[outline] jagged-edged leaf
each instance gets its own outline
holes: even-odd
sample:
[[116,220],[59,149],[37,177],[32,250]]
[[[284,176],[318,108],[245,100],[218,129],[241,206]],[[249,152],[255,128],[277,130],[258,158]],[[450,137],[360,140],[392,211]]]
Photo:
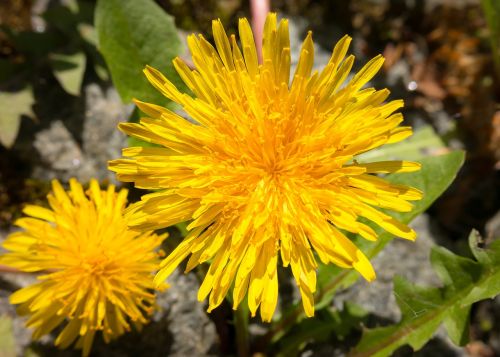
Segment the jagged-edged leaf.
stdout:
[[80,94],[82,83],[86,65],[86,55],[82,52],[78,52],[71,54],[62,54],[54,53],[50,55],[50,62],[54,75],[64,90],[68,93],[77,96]]
[[31,87],[25,87],[24,89],[14,92],[0,92],[0,144],[1,144],[8,148],[13,145],[18,133],[22,115],[33,116],[32,107],[34,99]]
[[471,249],[476,260],[466,258],[456,255],[442,247],[434,247],[431,254],[431,263],[442,282],[443,286],[439,288],[417,286],[400,277],[394,278],[394,293],[399,307],[402,313],[401,322],[391,326],[365,330],[360,342],[350,355],[358,357],[367,356],[388,356],[399,347],[408,344],[415,350],[419,349],[432,337],[439,326],[443,323],[450,337],[454,343],[461,345],[467,343],[468,339],[469,316],[471,304],[480,300],[493,297],[500,294],[500,241],[495,242],[486,249],[478,247],[477,232],[472,232],[469,238]]
[[478,301],[496,296],[500,290],[500,240],[496,240],[490,245],[489,249],[482,249],[479,247],[480,237],[477,231],[473,231],[470,236],[469,243],[472,252],[474,256],[482,265],[482,273],[481,278],[485,281],[481,284],[475,285],[466,297],[462,300],[462,305],[467,305]]
[[134,97],[160,105],[164,105],[169,101],[150,85],[142,72],[145,66],[149,65],[158,69],[171,80],[178,78],[172,64],[172,59],[182,51],[182,45],[178,37],[173,18],[167,14],[152,0],[99,0],[96,7],[95,22],[98,38],[98,46],[108,66],[114,84],[124,102],[130,102]]
[[[424,192],[424,196],[422,200],[415,202],[414,209],[410,212],[387,212],[401,222],[408,223],[425,210],[444,192],[453,181],[464,161],[464,152],[456,151],[444,155],[421,158],[422,169],[418,172],[403,174],[393,174],[386,177],[389,181],[418,188]],[[336,292],[352,285],[359,279],[359,275],[356,271],[340,268],[334,265],[326,265],[320,264],[318,269],[317,286],[317,292],[315,298],[316,309],[320,309],[331,304],[332,299]],[[370,242],[358,237],[353,237],[354,242],[370,259],[377,255],[393,238],[391,234],[373,225],[379,236],[377,242]],[[284,313],[274,324],[268,337],[273,341],[278,341],[287,330],[283,325],[283,321],[300,320],[303,314],[300,302],[295,306]]]

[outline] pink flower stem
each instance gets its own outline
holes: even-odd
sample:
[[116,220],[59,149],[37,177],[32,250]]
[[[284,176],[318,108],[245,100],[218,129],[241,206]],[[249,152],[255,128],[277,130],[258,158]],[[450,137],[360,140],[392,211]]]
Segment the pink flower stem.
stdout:
[[250,0],[251,16],[251,22],[255,40],[259,62],[262,63],[262,49],[263,31],[264,25],[267,15],[270,11],[270,0]]

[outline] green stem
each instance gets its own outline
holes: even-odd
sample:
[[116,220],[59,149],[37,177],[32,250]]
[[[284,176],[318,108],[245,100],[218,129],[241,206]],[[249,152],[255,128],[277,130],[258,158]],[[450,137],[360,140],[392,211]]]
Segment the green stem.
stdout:
[[486,21],[490,31],[490,40],[491,44],[494,63],[496,71],[497,77],[500,81],[500,41],[498,37],[500,34],[500,27],[499,23],[500,15],[500,5],[493,0],[481,0],[481,4],[485,15]]
[[249,326],[249,314],[248,305],[242,302],[234,312],[234,323],[236,332],[237,352],[237,357],[250,357],[250,346],[248,324]]

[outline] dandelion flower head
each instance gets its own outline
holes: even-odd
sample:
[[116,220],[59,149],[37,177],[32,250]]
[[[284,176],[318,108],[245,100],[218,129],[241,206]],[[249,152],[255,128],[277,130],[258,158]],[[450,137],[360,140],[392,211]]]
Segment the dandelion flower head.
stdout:
[[7,251],[0,259],[1,263],[28,272],[39,272],[38,282],[14,292],[10,298],[11,303],[18,304],[18,313],[29,316],[26,326],[34,329],[33,338],[37,339],[59,326],[63,327],[54,344],[65,349],[76,340],[76,348],[83,348],[82,355],[88,355],[96,332],[101,330],[106,342],[128,331],[132,325],[138,328],[145,324],[154,307],[153,273],[157,270],[158,254],[155,250],[165,237],[148,232],[142,233],[129,229],[123,214],[127,199],[127,190],[122,190],[117,193],[112,185],[105,191],[101,190],[96,180],[91,181],[89,190],[85,193],[80,183],[71,178],[69,191],[65,192],[57,180],[52,181],[52,192],[48,196],[49,208],[31,205],[25,206],[24,213],[28,216],[18,219],[15,224],[23,229],[8,236],[2,245]]
[[160,146],[154,148],[132,147],[124,149],[125,158],[112,161],[110,167],[121,181],[134,182],[137,187],[157,191],[146,195],[130,208],[131,224],[142,229],[154,229],[189,220],[188,235],[162,263],[155,280],[161,284],[188,255],[187,271],[204,262],[209,262],[210,266],[198,293],[199,301],[209,296],[209,311],[218,306],[231,288],[235,309],[247,294],[249,310],[254,316],[259,307],[262,319],[267,322],[272,318],[278,299],[277,265],[290,266],[301,294],[306,315],[313,316],[317,261],[355,269],[369,282],[376,277],[368,258],[344,234],[349,231],[370,240],[377,240],[377,233],[364,222],[369,220],[397,236],[412,240],[416,237],[414,231],[377,208],[408,212],[413,207],[408,201],[421,199],[421,192],[416,189],[390,183],[374,174],[416,171],[420,164],[403,161],[358,163],[355,156],[369,150],[405,139],[413,132],[410,127],[399,126],[403,119],[402,114],[395,112],[404,105],[401,100],[386,102],[390,91],[362,87],[378,72],[384,60],[380,55],[370,61],[345,84],[355,57],[346,56],[351,39],[346,35],[336,44],[329,62],[322,71],[312,73],[314,52],[312,33],[308,34],[302,46],[297,67],[290,81],[290,47],[287,19],[277,21],[276,14],[269,14],[264,27],[262,62],[259,64],[252,31],[246,18],[239,21],[240,48],[234,35],[228,37],[220,21],[213,21],[214,47],[200,35],[189,35],[188,44],[196,70],[191,70],[179,57],[174,60],[175,69],[194,95],[182,93],[156,69],[147,67],[144,72],[152,85],[168,98],[181,105],[194,121],[188,121],[164,107],[137,101],[137,105],[147,116],[138,123],[126,123],[119,126],[125,133]]

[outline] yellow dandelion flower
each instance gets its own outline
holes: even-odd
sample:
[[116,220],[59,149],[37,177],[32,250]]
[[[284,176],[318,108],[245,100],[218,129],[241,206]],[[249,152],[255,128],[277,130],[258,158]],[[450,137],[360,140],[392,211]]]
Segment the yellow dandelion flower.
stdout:
[[376,208],[386,208],[398,211],[409,211],[413,207],[408,201],[421,199],[422,193],[413,188],[392,184],[373,174],[416,171],[421,165],[400,160],[357,164],[356,155],[386,144],[397,142],[412,134],[411,128],[398,126],[404,118],[395,111],[403,106],[401,99],[385,103],[390,91],[363,87],[382,67],[383,57],[376,56],[345,84],[354,60],[353,55],[345,58],[351,38],[346,36],[338,42],[328,63],[322,71],[313,73],[313,40],[310,32],[303,43],[297,68],[290,83],[290,48],[287,19],[277,22],[276,14],[269,14],[265,23],[263,43],[263,63],[259,64],[251,28],[245,18],[239,20],[240,48],[234,35],[228,38],[220,21],[213,21],[215,48],[200,35],[187,37],[196,70],[191,70],[178,57],[174,61],[175,68],[195,97],[182,93],[157,70],[147,67],[145,73],[150,82],[168,98],[181,105],[195,122],[190,122],[163,107],[137,101],[139,108],[148,116],[137,123],[120,124],[121,130],[130,135],[162,146],[153,148],[132,147],[124,149],[123,155],[129,158],[110,161],[110,167],[121,181],[135,182],[136,187],[158,191],[146,195],[130,209],[131,225],[144,229],[164,227],[191,219],[186,238],[161,264],[161,268],[154,281],[163,282],[188,255],[187,271],[204,262],[211,264],[197,295],[200,301],[209,296],[209,311],[218,306],[231,287],[235,309],[247,293],[249,309],[254,316],[258,308],[264,322],[271,319],[277,303],[278,293],[277,265],[279,258],[284,266],[290,266],[301,293],[306,315],[313,316],[317,261],[355,269],[369,282],[375,278],[374,270],[365,255],[343,233],[356,233],[369,240],[377,240],[377,234],[359,217],[372,221],[397,236],[413,240],[416,232]]
[[28,216],[17,220],[15,224],[23,229],[8,236],[2,246],[9,251],[0,258],[2,263],[26,272],[41,272],[37,283],[14,292],[9,299],[12,304],[19,304],[18,311],[21,315],[30,315],[25,325],[34,329],[33,338],[38,339],[60,325],[65,325],[54,343],[64,349],[77,340],[76,347],[83,349],[82,354],[88,355],[96,332],[101,330],[106,343],[129,330],[131,324],[138,327],[147,322],[147,318],[154,308],[153,272],[157,270],[159,259],[155,251],[164,237],[147,232],[141,233],[129,229],[123,214],[127,199],[127,189],[116,193],[113,185],[105,191],[101,191],[96,180],[91,181],[89,189],[86,193],[74,178],[70,182],[70,191],[65,192],[58,181],[52,181],[53,192],[47,196],[50,209],[32,205],[25,206],[24,213]]

